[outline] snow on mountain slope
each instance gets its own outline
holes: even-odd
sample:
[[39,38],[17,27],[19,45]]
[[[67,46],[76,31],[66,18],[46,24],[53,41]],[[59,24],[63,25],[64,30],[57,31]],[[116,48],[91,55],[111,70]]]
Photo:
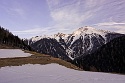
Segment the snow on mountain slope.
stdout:
[[82,27],[77,30],[73,32],[73,33],[69,38],[66,43],[67,43],[68,47],[68,49],[66,49],[67,55],[73,59],[80,56],[84,54],[85,55],[89,54],[93,52],[103,45],[107,43],[109,41],[116,37],[120,36],[121,34],[116,33],[108,31],[98,29],[91,27]]
[[108,33],[112,33],[109,31],[101,30],[91,27],[82,27],[77,30],[73,32],[72,36],[74,36],[74,38],[72,42],[72,43],[76,40],[80,38],[80,36],[84,36],[83,37],[86,35],[90,35],[90,37],[95,36],[99,37],[96,35],[95,34],[101,35],[105,40],[106,41],[105,35]]
[[87,27],[82,27],[77,30],[73,32],[73,35],[77,35],[88,34],[96,33],[98,34],[102,34],[106,35],[104,34],[110,32],[108,31],[101,30],[91,27],[89,27],[85,26]]
[[65,40],[66,40],[69,35],[69,34],[58,33],[56,34],[48,36],[50,35],[38,36],[33,37],[28,40],[29,41],[28,44],[29,45],[38,41],[44,38],[51,39],[55,39],[59,42],[60,37],[61,38]]

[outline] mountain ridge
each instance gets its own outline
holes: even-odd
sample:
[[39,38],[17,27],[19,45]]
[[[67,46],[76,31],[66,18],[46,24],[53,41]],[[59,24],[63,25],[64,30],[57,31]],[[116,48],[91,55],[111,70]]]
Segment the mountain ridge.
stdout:
[[[108,42],[113,39],[123,35],[124,34],[121,34],[113,32],[97,29],[96,29],[92,27],[82,27],[80,28],[72,33],[73,34],[68,34],[58,33],[54,35],[48,36],[38,36],[34,37],[35,42],[31,40],[33,39],[32,38],[28,40],[28,44],[37,51],[41,52],[42,53],[49,54],[53,56],[60,57],[67,56],[72,60],[74,60],[76,58],[82,56],[80,55],[84,55],[91,54],[92,53],[100,47]],[[49,41],[47,45],[47,43],[44,45],[39,42],[43,42],[45,41]],[[41,50],[43,46],[46,46],[47,47],[43,50]],[[56,42],[52,44],[51,42]],[[60,52],[59,49],[57,49],[58,48],[60,48]],[[52,50],[54,51],[56,52],[52,52]],[[57,47],[56,49],[56,46],[59,46]],[[50,51],[45,51],[48,50]]]
[[[27,40],[32,40],[32,41],[39,41],[40,39],[42,39],[42,38],[48,38],[49,39],[49,38],[55,38],[56,39],[56,37],[61,37],[64,38],[64,37],[67,37],[71,35],[75,36],[77,34],[78,31],[82,33],[86,33],[86,34],[92,34],[92,33],[95,33],[98,30],[98,32],[101,31],[102,33],[115,33],[115,32],[112,32],[107,30],[97,29],[92,27],[88,27],[89,26],[82,27],[78,29],[72,33],[70,34],[65,34],[65,33],[58,32],[57,34],[53,34],[53,35],[41,35],[41,36],[36,36],[31,38]],[[88,31],[89,33],[86,33]],[[101,33],[99,33],[101,35]],[[79,35],[81,35],[80,33]],[[95,30],[93,31],[93,30]],[[89,31],[88,30],[89,30]],[[86,31],[86,32],[85,31]],[[91,31],[91,32],[90,32]],[[25,39],[24,39],[25,40]]]

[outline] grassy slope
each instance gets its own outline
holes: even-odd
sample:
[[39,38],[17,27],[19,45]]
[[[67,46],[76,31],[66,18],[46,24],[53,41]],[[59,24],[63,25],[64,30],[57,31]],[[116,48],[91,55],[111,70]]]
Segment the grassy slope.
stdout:
[[11,66],[18,66],[26,64],[39,64],[43,65],[52,63],[56,63],[66,67],[69,68],[78,70],[82,70],[81,69],[74,65],[70,63],[65,61],[58,58],[54,58],[48,55],[46,55],[34,52],[28,51],[24,51],[32,54],[32,56],[28,57],[23,57],[9,58],[0,58],[0,67]]
[[13,47],[9,45],[4,44],[0,44],[0,49],[20,49],[17,47]]

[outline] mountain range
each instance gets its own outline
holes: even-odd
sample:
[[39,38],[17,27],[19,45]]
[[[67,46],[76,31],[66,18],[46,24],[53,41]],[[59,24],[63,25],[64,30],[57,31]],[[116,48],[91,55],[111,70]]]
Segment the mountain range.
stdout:
[[89,27],[85,26],[87,27],[82,27],[70,34],[66,34],[60,33],[49,36],[40,36],[32,37],[31,39],[27,40],[24,41],[29,45],[35,50],[40,53],[48,54],[54,57],[60,58],[64,60],[74,60],[74,59],[79,57],[89,55],[87,54],[92,54],[94,52],[103,45],[107,43],[115,38],[122,36],[124,35],[122,34],[121,34],[113,32],[97,29],[92,27]]

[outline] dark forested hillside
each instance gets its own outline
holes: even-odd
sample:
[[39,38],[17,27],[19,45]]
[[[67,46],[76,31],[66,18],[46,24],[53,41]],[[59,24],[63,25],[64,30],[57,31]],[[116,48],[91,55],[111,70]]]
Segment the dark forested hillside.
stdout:
[[84,56],[78,58],[74,60],[74,63],[78,66],[86,70],[95,71],[108,72],[121,73],[125,73],[125,36],[121,36],[123,37],[119,37],[114,39],[105,45],[104,45],[99,49],[95,52],[91,54]]
[[0,26],[0,45],[5,45],[13,47],[17,47],[23,49],[31,50],[30,46],[26,45],[23,41],[24,40],[21,40],[18,36],[14,36],[11,32],[8,31],[10,30],[4,29],[4,28]]
[[56,39],[50,39],[44,38],[41,40],[37,41],[37,42],[32,44],[31,47],[38,52],[44,54],[48,54],[54,57],[64,59],[62,60],[70,61],[71,59],[64,53],[66,53],[64,48],[58,43]]

